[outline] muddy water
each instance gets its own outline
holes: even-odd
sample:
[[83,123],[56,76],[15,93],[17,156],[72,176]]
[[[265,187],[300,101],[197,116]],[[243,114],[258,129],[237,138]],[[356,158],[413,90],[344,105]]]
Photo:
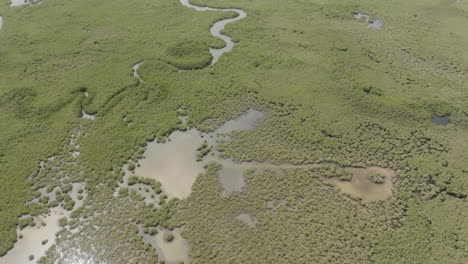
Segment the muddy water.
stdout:
[[[352,180],[348,182],[349,181],[341,181],[337,179],[327,179],[327,181],[331,182],[336,186],[343,192],[354,196],[360,198],[365,201],[384,200],[389,199],[392,195],[392,180],[395,174],[395,170],[376,167],[372,167],[368,168],[348,168],[347,170],[353,172]],[[376,184],[368,178],[370,173],[373,172],[378,173],[385,176],[384,183],[382,184]]]
[[212,11],[231,12],[235,12],[239,15],[235,18],[225,19],[217,22],[211,27],[210,32],[213,36],[222,39],[226,44],[224,48],[218,49],[210,48],[210,53],[212,54],[213,58],[211,65],[214,65],[224,53],[230,52],[234,46],[234,43],[230,37],[221,33],[224,29],[224,27],[228,24],[244,18],[247,16],[247,13],[240,9],[225,9],[205,7],[196,6],[189,3],[189,0],[180,0],[180,3],[185,6],[194,9],[198,11]]
[[[245,131],[253,128],[265,116],[262,112],[255,110],[249,110],[246,114],[227,122],[212,134],[205,134],[193,129],[186,132],[177,131],[170,135],[170,141],[163,143],[154,142],[149,144],[145,154],[145,158],[138,162],[142,165],[136,168],[135,175],[153,178],[161,182],[163,190],[171,197],[185,198],[190,195],[192,186],[198,174],[203,172],[203,166],[211,162],[215,162],[221,165],[219,177],[224,189],[222,195],[228,195],[234,192],[240,192],[246,185],[243,174],[249,169],[263,170],[267,169],[279,172],[285,169],[308,169],[319,166],[320,164],[297,165],[291,164],[278,164],[251,162],[238,163],[231,160],[220,158],[215,149],[217,140],[230,138],[225,136],[232,131]],[[365,200],[384,200],[390,198],[392,194],[392,178],[395,174],[394,170],[375,167],[365,169],[357,168],[344,168],[354,174],[351,181],[341,181],[337,179],[323,179],[332,183],[342,191]],[[197,148],[206,140],[209,146],[213,146],[213,150],[200,162],[196,161]],[[385,176],[384,184],[376,184],[367,178],[371,172],[376,172]]]
[[[159,256],[159,261],[164,260],[166,264],[190,263],[189,250],[188,242],[181,236],[182,229],[177,228],[171,231],[164,229],[160,229],[158,233],[154,237],[147,234],[139,233],[142,235],[145,242],[150,244],[156,249]],[[166,233],[171,233],[174,235],[174,239],[170,242],[165,241],[164,237]]]
[[[17,230],[17,234],[22,234],[23,238],[18,240],[13,249],[9,251],[6,255],[0,258],[0,264],[27,263],[35,263],[42,256],[44,256],[46,250],[55,243],[55,233],[61,229],[58,224],[59,219],[69,214],[70,213],[61,208],[54,208],[49,216],[39,217],[35,227],[27,227],[22,230]],[[33,261],[29,261],[29,256],[31,255],[35,256]],[[47,244],[42,245],[42,241],[48,240]],[[44,222],[46,225],[42,227],[41,222]]]
[[135,77],[141,82],[143,82],[143,80],[141,79],[139,74],[138,71],[139,68],[143,62],[138,62],[140,63],[137,63],[132,66],[133,72],[134,77]]
[[[229,133],[235,131],[244,131],[252,128],[263,118],[264,114],[257,110],[250,109],[246,113],[233,120],[227,122],[216,131],[210,134],[202,133],[196,129],[192,129],[185,132],[180,131],[176,131],[171,134],[168,141],[164,143],[153,142],[149,143],[144,155],[145,158],[139,161],[140,167],[135,168],[135,175],[149,178],[153,178],[161,182],[163,191],[170,197],[176,197],[182,199],[188,197],[191,192],[191,188],[199,173],[203,173],[203,166],[213,161],[217,162],[221,161],[217,155],[209,155],[201,162],[197,162],[196,156],[198,147],[206,140],[210,146],[214,146],[219,138],[224,138],[223,134]],[[243,187],[243,181],[242,172],[245,168],[237,168],[234,163],[226,160],[224,163],[220,162],[224,167],[220,173],[226,188],[228,192],[238,190]],[[188,121],[184,119],[183,122]]]
[[[63,217],[69,218],[71,212],[76,209],[82,206],[87,194],[86,192],[79,193],[80,189],[84,190],[84,183],[72,183],[73,188],[69,194],[75,202],[73,210],[68,211],[60,207],[58,207],[51,209],[51,213],[47,215],[40,215],[34,219],[36,224],[33,228],[29,226],[21,230],[17,228],[17,235],[23,235],[23,238],[18,240],[14,245],[14,248],[7,253],[8,254],[0,258],[0,264],[25,263],[35,263],[41,257],[45,255],[46,250],[52,246],[55,242],[55,233],[61,229],[58,224],[58,220]],[[49,196],[54,201],[56,198],[55,192],[52,192]],[[45,187],[39,190],[43,195],[46,194]],[[29,261],[29,256],[31,255],[35,256],[33,261]],[[83,199],[79,200],[77,196],[82,195]],[[41,243],[47,240],[47,243],[43,244]]]
[[95,115],[93,115],[87,114],[83,109],[82,111],[82,118],[89,119],[89,120],[93,120],[95,119]]
[[[278,164],[251,162],[238,163],[228,159],[221,159],[215,149],[217,140],[222,139],[226,140],[226,134],[236,131],[245,131],[253,128],[265,116],[262,112],[251,109],[247,113],[227,122],[212,134],[205,134],[193,129],[185,132],[177,131],[171,134],[168,142],[164,143],[153,142],[149,143],[143,159],[139,161],[140,167],[136,168],[135,175],[145,177],[153,178],[161,182],[163,190],[171,197],[185,198],[190,195],[192,186],[198,174],[203,172],[203,166],[211,162],[219,163],[222,167],[219,173],[220,180],[224,188],[223,195],[241,191],[245,187],[244,172],[249,169],[267,169],[279,171],[286,169],[308,169],[321,165],[306,165]],[[341,181],[337,179],[325,179],[331,182],[344,192],[366,200],[385,200],[392,196],[392,178],[395,174],[394,170],[375,167],[365,169],[357,168],[344,168],[354,173],[351,181]],[[214,149],[200,162],[196,161],[197,148],[206,140]],[[385,176],[384,184],[376,184],[367,178],[371,172],[376,172]]]
[[366,23],[368,23],[370,18],[368,17],[370,16],[360,13],[359,13],[354,16],[354,17],[359,20],[363,18],[364,18]]
[[244,213],[238,214],[235,218],[240,221],[244,223],[249,227],[252,228],[256,228],[258,222],[256,218],[251,216],[251,215]]
[[[233,120],[227,122],[216,131],[208,134],[192,129],[185,132],[179,131],[173,132],[166,143],[151,142],[144,153],[145,158],[139,161],[140,167],[136,167],[134,175],[153,178],[160,182],[165,193],[170,197],[185,198],[190,195],[192,186],[198,174],[203,172],[203,166],[211,162],[216,162],[222,167],[219,173],[220,181],[225,189],[221,195],[228,195],[234,192],[240,192],[246,185],[243,174],[249,169],[268,169],[276,171],[287,169],[308,169],[319,166],[319,164],[303,165],[260,163],[255,162],[237,163],[229,159],[221,159],[215,150],[216,142],[221,139],[229,140],[229,133],[236,131],[245,131],[253,128],[265,117],[262,112],[251,109],[244,114]],[[365,200],[385,200],[392,196],[392,178],[395,172],[389,169],[373,167],[368,169],[352,168],[346,168],[354,174],[350,182],[345,182],[334,179],[324,179],[334,184],[343,192],[359,197]],[[187,241],[180,234],[180,228],[173,231],[175,239],[171,242],[164,241],[164,235],[168,230],[160,229],[158,235],[152,236],[145,234],[140,229],[140,233],[144,240],[155,248],[160,256],[160,260],[164,260],[168,264],[180,263],[184,261],[189,264],[189,250]],[[196,149],[206,140],[214,149],[202,161],[197,162]],[[240,213],[234,218],[242,222],[249,228],[256,228],[259,220],[247,213]],[[371,172],[377,172],[385,175],[384,184],[376,184],[367,179]],[[145,197],[145,201],[155,203],[157,198],[153,197]],[[131,173],[124,167],[126,173],[124,184],[126,183],[126,179]],[[186,123],[186,117],[181,122]]]
[[11,0],[11,4],[10,5],[11,7],[15,7],[25,5],[28,3],[24,0]]
[[219,175],[222,186],[223,184],[224,190],[223,195],[227,195],[232,193],[235,192],[240,192],[245,187],[245,183],[244,179],[243,174],[245,170],[244,168],[234,167],[227,167],[223,166],[223,168],[219,171]]
[[249,109],[246,114],[243,115],[235,119],[228,121],[224,124],[217,130],[214,132],[217,134],[221,134],[230,133],[234,131],[244,131],[248,130],[253,129],[260,120],[264,117],[264,113],[260,111],[252,109]]
[[378,29],[381,29],[383,25],[383,21],[381,20],[375,20],[367,26]]
[[199,173],[203,172],[203,164],[196,161],[196,150],[203,142],[200,132],[194,129],[185,132],[179,131],[173,132],[169,137],[169,142],[163,143],[153,142],[149,144],[145,153],[145,158],[138,162],[142,165],[134,170],[136,175],[155,179],[161,182],[163,191],[170,197],[184,198],[188,197],[191,191],[191,187]]
[[370,27],[377,29],[381,29],[383,26],[383,21],[378,19],[374,20],[371,23],[370,18],[370,16],[362,13],[357,13],[359,14],[354,15],[355,18],[359,20],[361,20],[363,17],[369,28]]
[[119,188],[116,189],[114,193],[114,197],[117,197],[119,192],[120,188],[127,188],[131,190],[133,190],[144,198],[145,203],[155,205],[158,209],[160,206],[158,203],[160,199],[160,195],[155,193],[155,191],[149,186],[144,184],[138,183],[131,185],[128,184],[128,180],[130,176],[135,175],[135,173],[129,171],[128,169],[128,165],[124,165],[123,169],[125,174],[124,173],[123,182],[119,184]]
[[[95,115],[91,115],[86,113],[83,108],[82,111],[82,118],[89,119],[89,120],[93,120],[95,119]],[[87,91],[85,91],[84,94],[86,98],[90,96],[89,95]]]
[[447,126],[450,122],[450,116],[448,115],[444,115],[446,116],[435,116],[432,118],[432,122],[437,125],[443,126]]

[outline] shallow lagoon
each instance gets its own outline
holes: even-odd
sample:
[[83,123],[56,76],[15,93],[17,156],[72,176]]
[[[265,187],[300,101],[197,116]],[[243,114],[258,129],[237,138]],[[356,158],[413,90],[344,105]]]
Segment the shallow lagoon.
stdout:
[[[155,179],[159,181],[165,194],[172,198],[186,199],[191,193],[191,189],[198,175],[204,171],[204,166],[209,163],[214,162],[222,165],[218,175],[224,190],[220,195],[226,196],[236,192],[241,192],[246,186],[243,174],[250,169],[262,170],[269,169],[279,173],[283,170],[294,169],[308,169],[323,165],[315,164],[300,165],[286,164],[277,164],[253,162],[237,163],[232,160],[220,158],[216,151],[216,144],[218,140],[229,140],[230,133],[237,131],[246,131],[254,128],[265,116],[263,112],[249,108],[244,114],[227,122],[211,133],[203,133],[194,128],[184,131],[176,131],[171,134],[166,142],[150,142],[147,146],[143,159],[139,160],[134,172],[130,172],[125,168],[124,186],[128,176],[135,175],[142,177]],[[366,201],[383,200],[390,198],[392,194],[392,179],[395,174],[394,170],[375,167],[369,168],[342,168],[345,170],[350,171],[353,175],[350,181],[343,181],[333,178],[322,178],[334,185],[341,191]],[[146,242],[150,244],[156,249],[162,260],[169,264],[189,261],[189,254],[188,243],[181,235],[181,229],[171,230],[159,229],[158,233],[153,236],[143,233],[140,229],[140,234]],[[256,228],[258,224],[258,219],[245,212],[239,212],[235,219],[245,224],[247,228]],[[197,149],[205,142],[213,148],[209,154],[200,161],[197,161]],[[381,173],[385,177],[384,182],[380,184],[373,183],[368,177],[371,172]],[[143,195],[146,203],[155,203],[159,200],[158,195],[151,195],[152,191]],[[171,231],[175,239],[170,242],[164,240],[165,234]],[[137,185],[128,187],[139,189]],[[188,121],[185,116],[183,122]]]
[[153,142],[148,144],[147,150],[144,154],[145,158],[139,161],[140,167],[135,168],[135,175],[142,176],[148,178],[153,178],[161,182],[163,191],[170,197],[185,198],[189,196],[191,191],[191,187],[195,181],[198,174],[203,172],[203,164],[196,161],[196,150],[203,142],[200,132],[194,129],[185,132],[179,131],[175,131],[169,136],[169,140],[165,143]]
[[[54,208],[49,215],[37,217],[36,226],[32,227],[28,226],[22,230],[18,229],[17,233],[24,236],[16,242],[13,249],[9,251],[6,255],[0,258],[0,264],[25,263],[35,263],[40,257],[45,255],[46,250],[55,243],[55,233],[59,231],[61,228],[58,224],[58,220],[64,216],[68,216],[70,212],[62,208]],[[31,255],[35,256],[33,261],[29,261],[29,256]],[[47,240],[48,243],[42,244],[42,242]],[[46,224],[43,227],[42,223]]]
[[[229,159],[222,159],[216,152],[215,146],[218,139],[225,139],[228,134],[235,131],[245,131],[253,128],[265,116],[262,112],[251,109],[242,116],[227,122],[214,132],[210,134],[204,134],[193,128],[185,132],[179,131],[172,132],[167,143],[149,142],[144,159],[139,161],[140,167],[136,168],[135,175],[156,179],[161,182],[163,190],[171,197],[185,198],[190,195],[192,186],[198,175],[203,172],[203,167],[210,162],[215,162],[221,165],[219,173],[220,181],[224,188],[222,195],[228,195],[234,192],[240,192],[246,185],[243,174],[247,169],[270,169],[278,172],[284,169],[306,169],[321,165],[316,164],[304,165],[262,163],[254,162],[237,163]],[[343,168],[353,174],[351,181],[343,181],[333,178],[324,180],[330,182],[343,192],[354,196],[366,201],[377,200],[386,200],[392,196],[392,181],[395,171],[378,167],[368,168]],[[197,162],[196,156],[198,147],[205,142],[206,138],[209,144],[215,148],[201,161]],[[385,177],[383,184],[376,184],[368,178],[370,173],[379,173]]]
[[175,197],[182,199],[188,197],[191,192],[191,188],[198,175],[203,172],[203,166],[211,162],[217,162],[223,165],[221,172],[221,179],[226,185],[225,187],[231,191],[239,190],[243,185],[242,169],[237,168],[236,164],[226,160],[222,160],[215,154],[215,150],[212,150],[213,155],[209,153],[201,162],[197,162],[197,148],[207,140],[210,146],[214,146],[217,140],[221,138],[225,139],[225,135],[234,131],[243,131],[251,129],[262,119],[264,115],[261,111],[250,109],[243,115],[226,123],[213,133],[209,134],[203,133],[193,128],[187,131],[175,131],[169,137],[167,142],[163,143],[154,141],[149,143],[143,157],[145,158],[138,161],[140,166],[136,168],[134,174],[143,177],[156,179],[161,183],[163,191],[171,198]]

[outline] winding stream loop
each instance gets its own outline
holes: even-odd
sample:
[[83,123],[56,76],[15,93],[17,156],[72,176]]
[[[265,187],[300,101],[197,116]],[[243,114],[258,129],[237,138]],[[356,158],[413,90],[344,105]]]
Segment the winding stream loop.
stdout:
[[244,18],[248,15],[246,12],[240,9],[225,8],[227,9],[204,7],[196,6],[189,3],[189,0],[180,0],[180,3],[184,6],[194,9],[198,11],[213,11],[230,12],[234,12],[238,13],[238,16],[234,18],[224,19],[217,22],[211,27],[210,32],[212,36],[217,37],[223,40],[226,44],[226,46],[220,49],[215,49],[210,47],[210,52],[214,58],[211,63],[212,67],[219,59],[223,54],[231,51],[234,46],[234,43],[230,37],[221,33],[221,32],[228,23],[231,23]]

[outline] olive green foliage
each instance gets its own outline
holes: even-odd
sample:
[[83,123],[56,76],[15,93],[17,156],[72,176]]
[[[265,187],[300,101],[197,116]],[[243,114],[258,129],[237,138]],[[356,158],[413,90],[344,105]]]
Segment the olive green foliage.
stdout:
[[28,226],[32,226],[35,225],[34,220],[31,216],[30,216],[23,218],[19,219],[18,224],[21,230],[22,229],[23,229]]
[[210,145],[209,147],[206,141],[195,150],[197,150],[197,154],[196,155],[197,161],[201,161],[211,150],[212,147]]
[[131,186],[132,186],[136,184],[141,184],[146,185],[151,187],[153,191],[157,194],[159,194],[162,192],[161,185],[159,182],[154,179],[148,178],[144,178],[133,175],[128,177],[128,185]]
[[194,69],[200,69],[210,64],[212,59],[212,55],[210,54],[206,44],[202,43],[198,41],[183,41],[175,44],[167,49],[165,59],[172,65],[178,68],[183,70]]
[[[388,220],[378,215],[384,210],[388,210],[387,217],[393,214],[391,206],[383,205],[375,209],[369,206],[359,204],[340,193],[334,188],[323,183],[320,179],[320,170],[286,170],[278,174],[272,171],[252,172],[246,174],[247,191],[225,197],[221,197],[222,188],[217,174],[219,167],[212,165],[207,168],[207,173],[198,178],[191,196],[182,203],[176,217],[186,225],[184,235],[191,243],[191,250],[194,263],[225,263],[231,258],[237,263],[273,263],[279,260],[288,263],[367,263],[370,253],[368,249],[369,241],[388,228],[383,224]],[[258,220],[257,227],[253,230],[235,218],[240,212],[247,212]],[[246,248],[256,248],[245,252]],[[208,230],[218,230],[212,233]]]
[[[116,147],[98,153],[116,153],[113,158],[99,157],[82,152],[80,156],[85,162],[94,163],[93,168],[101,172],[120,164],[117,160],[131,155],[134,145],[143,142],[156,128],[163,135],[175,127],[173,110],[180,102],[169,102],[160,106],[167,113],[160,116],[158,129],[147,122],[144,129],[137,129],[122,122],[122,117],[142,107],[142,98],[148,98],[154,104],[155,97],[163,96],[164,81],[160,79],[157,84],[150,79],[138,89],[130,65],[143,59],[150,61],[162,58],[169,47],[188,38],[205,44],[205,48],[220,45],[220,40],[211,37],[205,29],[220,16],[211,13],[201,16],[176,2],[155,1],[143,1],[131,5],[125,1],[117,1],[96,3],[92,1],[64,2],[50,0],[31,7],[10,8],[6,3],[0,7],[4,25],[0,31],[0,102],[0,121],[5,125],[0,134],[0,165],[1,185],[0,198],[1,204],[0,225],[0,256],[11,248],[16,237],[15,230],[17,219],[25,210],[24,205],[33,197],[27,178],[37,169],[39,162],[51,156],[58,151],[67,139],[68,132],[79,124],[90,124],[88,120],[79,120],[82,107],[87,113],[103,115],[111,109],[113,122],[118,128],[105,126],[107,118],[102,119],[101,131],[95,130],[98,134],[107,129],[115,135],[134,134],[126,139],[109,138],[104,141],[98,137],[85,143],[91,153],[93,148]],[[129,93],[134,95],[122,105],[128,105],[118,110],[113,108]],[[120,17],[114,24],[103,18],[112,16]],[[153,108],[142,118],[147,119],[155,113]],[[192,24],[204,25],[194,30]],[[108,179],[102,174],[95,179]],[[141,123],[140,119],[134,119],[133,124]],[[181,16],[174,18],[173,11]],[[96,182],[91,179],[91,185],[96,186]],[[90,96],[84,96],[85,90]]]
[[169,232],[164,235],[164,240],[168,242],[172,242],[174,238],[174,235],[171,233]]
[[[468,186],[466,161],[468,109],[466,97],[468,64],[466,2],[446,1],[321,1],[238,0],[234,5],[249,12],[246,18],[226,26],[225,31],[237,42],[233,51],[222,56],[214,67],[203,67],[212,62],[208,47],[221,47],[224,42],[209,35],[209,26],[226,15],[221,12],[198,12],[183,6],[177,1],[148,0],[80,1],[43,0],[40,5],[12,8],[6,4],[0,5],[0,12],[4,21],[0,36],[0,120],[3,125],[0,134],[0,256],[12,248],[18,224],[25,227],[55,206],[74,208],[70,184],[85,184],[84,206],[75,209],[41,263],[54,263],[77,250],[92,257],[94,262],[123,263],[153,263],[158,261],[156,250],[142,239],[142,233],[153,234],[159,226],[169,228],[184,226],[184,237],[188,239],[194,263],[448,263],[465,263],[468,240],[466,221]],[[267,116],[255,130],[232,134],[232,139],[216,146],[224,157],[240,161],[265,161],[281,164],[338,164],[325,168],[247,173],[244,192],[223,196],[217,173],[220,168],[211,164],[194,185],[193,194],[184,201],[168,200],[167,194],[159,193],[158,203],[147,203],[135,186],[120,188],[123,164],[136,163],[148,141],[164,141],[171,132],[193,126],[202,131],[211,131],[249,108],[263,110]],[[339,167],[385,167],[397,170],[391,200],[367,203],[352,199],[322,181],[320,177],[335,177],[348,181],[351,176]],[[382,30],[373,29],[352,17],[359,11],[384,21]],[[232,7],[233,2],[226,0],[196,0],[191,3],[216,7]],[[251,229],[234,217],[247,212],[258,220],[257,229]],[[442,128],[431,123],[431,116],[450,114],[451,124]],[[131,66],[143,60],[139,73],[144,83],[134,78]],[[187,109],[188,126],[182,125],[177,114],[178,109]],[[82,110],[97,116],[95,120],[80,119]],[[72,157],[77,145],[69,142],[76,137],[80,156]],[[147,182],[147,186],[159,191],[157,183]]]
[[[50,248],[47,252],[46,257],[41,258],[39,263],[55,263],[56,258],[60,261],[66,261],[68,256],[75,254],[75,249],[79,249],[83,257],[92,257],[93,262],[110,261],[113,263],[155,263],[158,258],[156,251],[149,244],[145,243],[139,233],[139,229],[136,223],[141,222],[145,212],[155,210],[154,206],[147,207],[144,202],[140,202],[129,196],[108,200],[110,193],[106,194],[102,193],[96,195],[108,198],[99,200],[97,196],[95,201],[101,201],[95,203],[89,208],[83,208],[78,216],[76,214],[74,221],[80,225],[75,226],[68,221],[67,226],[57,238],[57,246]],[[106,214],[93,215],[97,212],[103,212],[105,210]],[[92,239],[93,243],[89,243],[88,239]],[[75,229],[78,230],[74,233],[70,232]]]
[[130,171],[134,171],[136,167],[137,166],[133,163],[129,163],[128,166],[128,170]]
[[373,172],[371,172],[368,176],[369,180],[370,180],[375,183],[377,184],[381,184],[384,183],[385,179],[385,176],[379,173]]

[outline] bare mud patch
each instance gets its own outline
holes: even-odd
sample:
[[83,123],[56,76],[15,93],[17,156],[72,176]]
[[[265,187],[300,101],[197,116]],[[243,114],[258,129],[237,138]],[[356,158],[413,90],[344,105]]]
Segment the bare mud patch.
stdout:
[[[372,167],[368,168],[347,168],[346,170],[352,172],[352,177],[351,181],[341,181],[335,178],[327,179],[325,180],[332,183],[339,189],[343,192],[362,199],[364,201],[387,200],[392,196],[392,189],[393,185],[392,180],[395,174],[395,171],[391,169],[376,167]],[[383,176],[383,183],[376,183],[371,180],[370,177],[372,173],[375,173]]]

